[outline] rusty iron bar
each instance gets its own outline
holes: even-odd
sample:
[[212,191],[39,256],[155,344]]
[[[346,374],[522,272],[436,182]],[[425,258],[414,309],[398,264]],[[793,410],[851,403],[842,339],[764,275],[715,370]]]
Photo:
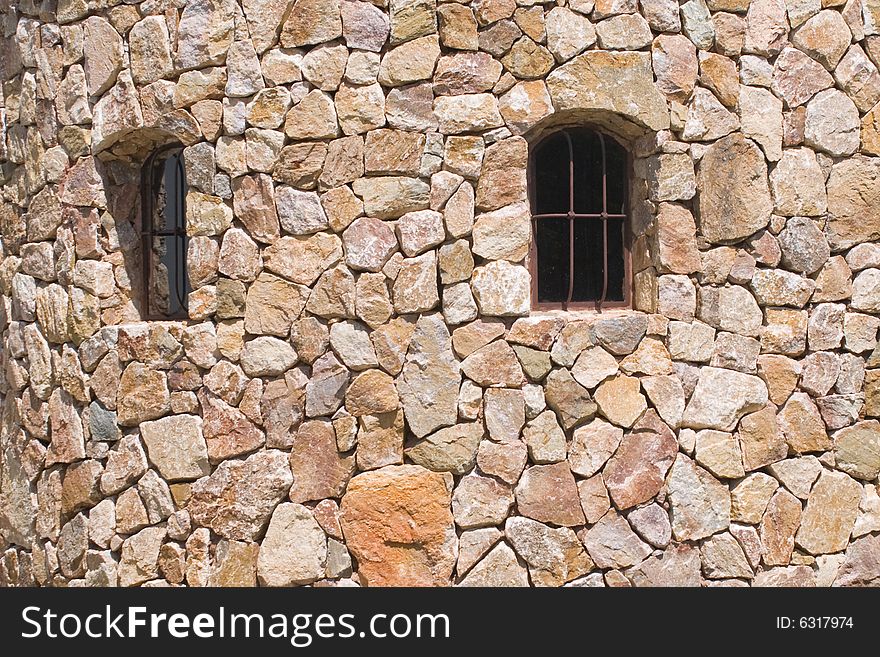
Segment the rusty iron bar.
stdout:
[[603,232],[603,289],[601,298],[596,305],[598,313],[602,311],[602,306],[606,300],[608,284],[608,239],[607,230],[608,226],[607,207],[607,164],[605,139],[603,133],[597,133],[600,141],[602,157],[602,210]]
[[603,215],[602,213],[595,214],[577,213],[544,213],[540,214],[532,214],[533,219],[565,218],[572,217],[576,219],[600,219],[604,218],[615,219],[626,219],[628,215],[624,214],[618,214],[608,213]]
[[574,246],[574,174],[574,155],[573,142],[570,135],[567,131],[562,131],[566,138],[569,155],[569,209],[568,213],[569,235],[569,282],[567,298],[563,308],[567,310],[572,300],[574,283],[574,271],[575,267],[574,262],[575,257]]

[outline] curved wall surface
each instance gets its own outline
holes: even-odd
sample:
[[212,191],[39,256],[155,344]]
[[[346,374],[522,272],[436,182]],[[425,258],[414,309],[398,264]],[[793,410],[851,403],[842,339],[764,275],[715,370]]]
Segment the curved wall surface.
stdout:
[[[861,586],[880,582],[880,349],[880,73],[880,4],[875,0],[603,0],[517,1],[351,0],[0,0],[0,585],[174,585]],[[590,127],[623,143],[628,151],[632,309],[533,310],[529,151],[543,135],[568,127]],[[141,165],[154,150],[174,143],[184,147],[189,318],[156,321],[145,309]]]

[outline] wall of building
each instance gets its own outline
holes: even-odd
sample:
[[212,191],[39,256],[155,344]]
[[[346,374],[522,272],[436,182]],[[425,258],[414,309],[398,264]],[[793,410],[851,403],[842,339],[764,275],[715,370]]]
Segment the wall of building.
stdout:
[[[602,0],[516,1],[352,0],[0,0],[0,195],[1,391],[0,460],[0,583],[12,585],[673,585],[867,585],[880,579],[880,441],[877,333],[880,317],[880,5],[874,0]],[[595,126],[626,143],[634,159],[631,198],[635,310],[530,312],[528,144],[557,126]],[[143,322],[139,207],[139,165],[154,148],[175,141],[185,145],[190,280],[189,322]]]

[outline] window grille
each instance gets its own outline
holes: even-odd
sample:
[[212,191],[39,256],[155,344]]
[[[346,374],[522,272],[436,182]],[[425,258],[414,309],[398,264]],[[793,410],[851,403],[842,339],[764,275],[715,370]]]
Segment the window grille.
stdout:
[[530,161],[530,188],[533,236],[530,256],[533,308],[538,309],[567,309],[629,307],[631,300],[631,271],[629,247],[628,194],[629,154],[619,143],[599,132],[587,129],[567,129],[553,133],[540,141],[532,150]]
[[187,273],[186,257],[188,245],[185,220],[185,200],[187,189],[183,154],[181,146],[172,145],[158,149],[148,157],[143,167],[141,183],[143,282],[145,319],[179,319],[188,317],[187,300],[190,289]]

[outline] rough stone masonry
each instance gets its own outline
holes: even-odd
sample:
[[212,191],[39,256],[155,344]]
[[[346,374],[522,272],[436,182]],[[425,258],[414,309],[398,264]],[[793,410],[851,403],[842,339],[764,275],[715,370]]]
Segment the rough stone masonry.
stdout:
[[[880,243],[880,0],[372,0],[0,0],[0,367],[0,584],[15,586],[171,585],[854,586],[880,584]],[[536,137],[562,126],[589,125],[623,140],[633,157],[631,203],[634,304],[632,311],[531,312],[527,154]],[[144,322],[140,272],[139,167],[155,147],[176,142],[186,147],[189,321]]]

